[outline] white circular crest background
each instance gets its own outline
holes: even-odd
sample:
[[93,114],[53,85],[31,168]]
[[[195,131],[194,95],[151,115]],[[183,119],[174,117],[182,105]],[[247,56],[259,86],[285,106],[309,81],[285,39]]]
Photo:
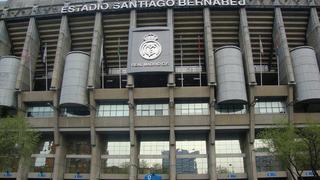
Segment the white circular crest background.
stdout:
[[145,59],[149,60],[153,60],[159,57],[161,53],[162,49],[161,44],[157,41],[158,39],[159,38],[155,35],[151,33],[149,34],[147,34],[144,38],[144,42],[140,45],[139,52],[141,56]]

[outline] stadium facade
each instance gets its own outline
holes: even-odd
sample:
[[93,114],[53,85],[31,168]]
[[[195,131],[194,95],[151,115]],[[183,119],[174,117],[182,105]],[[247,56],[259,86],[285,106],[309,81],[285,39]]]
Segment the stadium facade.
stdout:
[[[70,179],[143,179],[146,174],[153,172],[169,180],[263,179],[290,179],[289,174],[274,157],[270,155],[257,135],[263,129],[273,127],[276,120],[283,119],[302,127],[307,121],[320,119],[320,77],[319,73],[320,53],[320,0],[182,0],[116,1],[10,0],[0,4],[0,96],[1,116],[18,115],[26,118],[30,125],[42,133],[40,146],[29,159],[13,162],[9,168],[1,165],[0,179],[51,179],[55,180]],[[312,173],[306,169],[304,176],[311,179]]]

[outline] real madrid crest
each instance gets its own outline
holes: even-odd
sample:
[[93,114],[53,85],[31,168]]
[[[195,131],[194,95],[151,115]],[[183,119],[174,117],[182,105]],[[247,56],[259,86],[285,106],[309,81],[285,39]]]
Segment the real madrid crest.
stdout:
[[144,42],[140,45],[139,52],[141,56],[145,59],[149,60],[153,60],[159,57],[161,53],[162,49],[161,45],[158,41],[158,37],[152,33],[150,33],[144,36]]

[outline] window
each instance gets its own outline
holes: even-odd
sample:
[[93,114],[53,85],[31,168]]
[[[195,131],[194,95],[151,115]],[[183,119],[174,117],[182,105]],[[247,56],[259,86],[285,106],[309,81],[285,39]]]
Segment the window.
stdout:
[[184,103],[182,104],[176,104],[175,107],[175,111],[176,115],[207,115],[209,114],[209,110],[208,103]]
[[216,168],[217,166],[217,171],[219,174],[238,173],[244,173],[244,164],[243,157],[217,157],[217,163]]
[[257,101],[255,105],[255,113],[258,114],[263,114],[280,113],[285,113],[286,111],[286,104],[284,100],[268,99],[261,99]]
[[207,174],[208,168],[207,158],[206,141],[198,138],[190,137],[183,137],[183,139],[179,140],[179,138],[176,142],[176,156],[177,154],[176,164],[177,174]]
[[136,109],[137,116],[168,116],[168,104],[139,104],[141,105],[137,105],[137,111]]
[[114,135],[106,137],[104,141],[105,141],[105,147],[102,156],[101,155],[102,160],[101,169],[102,173],[107,174],[128,174],[129,172],[130,158],[130,146],[129,135],[119,134],[115,135]]
[[276,171],[280,171],[284,170],[284,168],[278,160],[270,153],[273,150],[269,148],[267,143],[262,139],[255,139],[254,145],[256,153],[256,162],[257,172]]
[[158,139],[160,140],[149,140],[142,138],[140,142],[139,170],[139,174],[157,173],[160,174],[168,174],[169,164],[169,142],[170,141]]
[[90,159],[88,158],[67,158],[66,163],[66,173],[89,173],[90,171]]
[[130,142],[128,141],[114,141],[116,142],[111,141],[109,142],[107,142],[106,153],[106,154],[111,155],[130,155]]
[[70,141],[68,141],[66,146],[67,152],[67,154],[79,154],[77,155],[84,154],[91,154],[91,147],[90,140],[89,136],[88,138],[84,136],[70,136],[66,138]]
[[228,174],[239,173],[243,173],[245,172],[244,167],[244,159],[245,155],[242,151],[240,141],[239,139],[224,139],[222,140],[217,140],[215,141],[216,145],[216,152],[217,156],[216,160],[217,164],[216,165],[216,169],[219,174]]
[[240,145],[240,141],[238,140],[218,140],[214,141],[216,142],[216,153],[219,154],[238,154],[242,153],[241,150]]
[[102,172],[108,174],[127,174],[129,173],[130,159],[103,159],[102,162]]
[[54,162],[54,158],[50,157],[34,157],[36,158],[32,158],[32,161],[31,172],[53,172]]
[[31,165],[31,172],[53,172],[54,162],[54,156],[55,150],[53,144],[53,135],[43,134],[38,145],[38,147],[31,156],[32,160]]
[[52,117],[54,116],[54,112],[53,108],[49,105],[42,104],[42,105],[40,104],[36,104],[38,105],[28,105],[27,110],[27,117],[40,117],[38,118]]
[[98,104],[96,116],[99,117],[124,117],[129,116],[129,106],[126,104],[100,104],[99,106]]
[[247,112],[246,105],[229,104],[224,104],[226,105],[217,105],[215,111],[215,112],[217,115],[222,114],[246,114]]
[[8,157],[0,156],[0,172],[17,172],[18,169],[19,159],[18,159],[14,157]]
[[167,141],[142,141],[140,144],[140,155],[160,155],[164,154],[164,153],[169,151],[169,142]]
[[273,156],[256,156],[256,162],[257,172],[275,171],[281,171],[285,169],[282,167],[280,162]]
[[87,107],[63,107],[65,108],[61,108],[60,115],[63,117],[78,117],[89,116],[90,114],[90,112]]

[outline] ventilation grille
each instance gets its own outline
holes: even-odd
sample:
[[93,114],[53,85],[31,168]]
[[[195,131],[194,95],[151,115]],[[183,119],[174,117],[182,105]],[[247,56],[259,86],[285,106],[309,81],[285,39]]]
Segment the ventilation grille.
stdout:
[[39,35],[40,33],[41,47],[42,51],[40,51],[39,58],[36,65],[36,72],[35,77],[37,78],[41,78],[45,77],[45,66],[42,62],[43,58],[43,53],[45,45],[46,43],[47,45],[47,63],[49,75],[53,70],[54,62],[58,39],[61,20],[61,18],[56,18],[54,19],[41,19],[37,20]]
[[[178,66],[182,65],[185,66],[199,66],[199,57],[202,68],[205,72],[204,42],[203,35],[204,30],[203,17],[203,13],[201,10],[187,11],[182,11],[176,10],[174,13],[174,40],[175,46],[174,44],[175,65]],[[182,52],[182,64],[181,61],[181,50]]]
[[103,16],[104,38],[104,50],[105,58],[104,58],[106,66],[105,67],[105,72],[108,72],[107,69],[112,68],[119,68],[119,60],[121,68],[126,68],[127,64],[128,43],[128,39],[130,22],[130,12],[123,12],[121,13],[114,13],[106,14]]
[[260,64],[260,43],[259,36],[261,36],[261,41],[263,46],[263,50],[264,52],[261,57],[262,61],[262,64],[269,65],[271,70],[272,68],[277,69],[277,64],[273,47],[273,41],[272,37],[273,29],[274,15],[274,11],[270,10],[271,11],[260,11],[262,10],[256,11],[248,10],[247,12],[249,28],[251,40],[252,49],[254,62],[255,66]]
[[309,11],[297,11],[299,10],[291,11],[283,10],[282,12],[283,16],[283,20],[285,25],[286,34],[288,43],[290,49],[295,47],[300,46],[306,45],[306,32],[308,24]]
[[142,27],[159,26],[166,26],[167,24],[167,18],[166,11],[164,10],[158,11],[160,10],[154,10],[152,11],[138,11],[137,14],[137,27]]
[[216,49],[222,46],[228,45],[232,45],[239,46],[239,21],[240,19],[238,10],[230,11],[220,11],[212,10],[211,13],[211,21],[212,31],[213,45],[214,49]]
[[27,19],[23,19],[25,20],[15,21],[8,21],[7,23],[7,27],[8,31],[12,44],[12,54],[17,57],[20,58],[21,56],[24,44],[27,31],[29,23],[29,20]]
[[71,34],[72,42],[72,51],[82,51],[90,54],[92,41],[94,26],[95,17],[92,15],[93,16],[88,16],[70,17],[69,20],[69,25]]

